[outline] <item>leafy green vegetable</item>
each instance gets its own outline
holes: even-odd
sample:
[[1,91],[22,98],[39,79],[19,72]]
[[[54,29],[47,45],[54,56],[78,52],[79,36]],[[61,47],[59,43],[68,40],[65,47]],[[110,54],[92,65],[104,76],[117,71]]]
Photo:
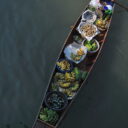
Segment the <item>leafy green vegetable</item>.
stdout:
[[77,43],[82,43],[83,39],[83,38],[77,35],[74,35],[73,38]]
[[85,40],[84,45],[87,47],[88,51],[95,51],[97,48],[97,43],[94,41],[86,41]]
[[73,71],[75,74],[76,80],[80,80],[81,76],[81,72],[80,71],[76,66]]
[[52,91],[58,91],[58,86],[54,83],[52,83],[51,88]]
[[92,45],[91,44],[87,44],[85,45],[90,52],[92,48]]
[[58,116],[57,112],[47,108],[43,108],[45,109],[42,109],[39,115],[39,118],[44,121],[46,122],[54,125],[57,121],[59,118],[59,114]]
[[85,80],[85,79],[87,76],[88,72],[79,70],[76,66],[73,71],[75,74],[76,80]]
[[82,76],[81,79],[84,80],[86,79],[88,73],[86,72],[82,72]]

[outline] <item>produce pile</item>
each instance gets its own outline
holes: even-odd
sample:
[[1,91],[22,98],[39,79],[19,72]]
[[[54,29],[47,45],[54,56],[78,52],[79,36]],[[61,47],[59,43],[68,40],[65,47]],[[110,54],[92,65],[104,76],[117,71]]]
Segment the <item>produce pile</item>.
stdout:
[[55,124],[57,121],[59,117],[59,114],[58,116],[57,112],[47,108],[43,108],[45,109],[42,109],[39,115],[39,119],[44,121],[53,125],[55,125]]
[[65,71],[70,71],[71,67],[71,65],[67,60],[63,60],[58,62],[57,61],[57,66],[62,72]]
[[75,29],[75,33],[72,38],[72,41],[67,45],[65,47],[61,56],[58,60],[56,64],[56,68],[51,81],[50,86],[47,93],[45,98],[45,102],[43,103],[43,107],[40,112],[39,117],[40,120],[54,126],[56,124],[64,110],[76,95],[81,86],[86,79],[88,75],[88,70],[87,70],[83,68],[79,68],[81,67],[80,63],[83,62],[81,61],[86,62],[86,57],[91,57],[86,55],[88,55],[88,54],[92,56],[96,54],[100,48],[100,45],[96,38],[99,34],[107,30],[110,23],[110,19],[112,14],[113,8],[113,3],[102,0],[99,3],[99,0],[91,0],[90,4],[89,5],[86,9],[81,16],[81,17],[80,21],[78,25]]
[[86,71],[82,71],[80,70],[76,67],[75,67],[72,72],[68,73],[67,71],[65,74],[57,72],[54,77],[53,82],[51,88],[52,86],[51,90],[54,91],[59,91],[65,94],[67,94],[65,95],[69,98],[67,99],[72,99],[75,95],[76,94],[78,89],[79,89],[80,85],[80,81],[86,80],[85,79],[87,75],[87,72]]
[[87,41],[87,40],[84,42],[84,46],[86,46],[88,50],[88,52],[90,52],[94,51],[95,52],[99,46],[96,40]]
[[87,38],[88,39],[87,37],[92,37],[96,35],[97,35],[97,27],[91,23],[85,22],[81,22],[79,26],[78,25],[78,30],[79,32],[83,38]]
[[81,60],[82,56],[85,54],[83,49],[81,47],[77,52],[77,54],[71,53],[71,59],[77,61]]

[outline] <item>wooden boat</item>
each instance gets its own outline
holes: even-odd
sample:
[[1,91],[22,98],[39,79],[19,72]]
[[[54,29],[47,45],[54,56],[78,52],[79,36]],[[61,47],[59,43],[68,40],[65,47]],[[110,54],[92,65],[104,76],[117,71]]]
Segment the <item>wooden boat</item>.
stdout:
[[[71,106],[71,105],[75,99],[75,98],[83,86],[85,86],[88,80],[88,77],[92,70],[94,66],[94,65],[96,62],[105,42],[105,40],[107,36],[110,25],[112,18],[112,14],[109,20],[109,24],[108,28],[104,31],[100,31],[102,32],[96,36],[95,39],[99,42],[100,46],[100,47],[99,51],[94,54],[90,56],[91,55],[86,56],[86,60],[85,58],[81,63],[77,64],[74,64],[75,66],[84,71],[87,71],[88,73],[86,77],[83,81],[80,82],[80,86],[79,89],[78,89],[76,94],[73,99],[68,102],[68,106],[63,110],[60,112],[58,113],[60,114],[59,117],[58,121],[53,125],[50,124],[50,123],[43,121],[39,118],[40,111],[45,107],[44,103],[45,97],[48,92],[50,88],[53,77],[57,71],[56,67],[56,63],[53,71],[53,74],[52,72],[51,77],[49,81],[48,87],[47,87],[45,95],[42,102],[41,106],[39,110],[39,112],[36,118],[35,122],[33,126],[33,128],[56,128],[58,127],[60,123],[63,119],[66,113]],[[74,34],[78,34],[78,30],[77,32],[76,29],[80,23],[81,21],[82,15],[78,18],[77,22],[76,22],[68,36],[67,40],[65,42],[63,47],[57,60],[57,62],[60,58],[64,58],[64,52],[63,52],[66,46],[72,43],[73,41],[73,36]],[[115,5],[113,3],[113,10]],[[87,7],[86,10],[88,7],[87,5]]]

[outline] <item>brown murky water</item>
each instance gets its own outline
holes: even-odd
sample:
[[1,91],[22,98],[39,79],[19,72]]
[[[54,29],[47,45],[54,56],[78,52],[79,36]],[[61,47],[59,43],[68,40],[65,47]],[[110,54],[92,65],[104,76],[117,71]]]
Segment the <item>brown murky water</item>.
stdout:
[[[0,0],[0,69],[0,96],[1,100],[0,107],[0,128],[30,128],[32,126],[39,107],[49,79],[50,74],[55,63],[58,54],[64,41],[70,30],[70,26],[74,24],[74,23],[85,7],[89,0],[52,0],[4,0]],[[128,128],[128,103],[127,99],[128,95],[128,67],[127,69],[128,61],[128,41],[128,12],[125,11],[117,6],[114,15],[108,37],[105,45],[97,63],[95,66],[94,70],[90,76],[88,85],[84,87],[69,111],[65,119],[61,124],[60,128],[124,128]],[[128,2],[125,0],[119,0],[127,6],[128,6]]]

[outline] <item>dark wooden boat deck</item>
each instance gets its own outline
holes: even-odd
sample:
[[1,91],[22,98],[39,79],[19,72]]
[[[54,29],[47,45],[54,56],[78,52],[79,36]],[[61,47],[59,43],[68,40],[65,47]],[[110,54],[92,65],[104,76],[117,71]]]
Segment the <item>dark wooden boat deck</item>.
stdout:
[[41,123],[42,122],[37,121],[34,127],[35,128],[50,128],[50,127],[46,125]]

